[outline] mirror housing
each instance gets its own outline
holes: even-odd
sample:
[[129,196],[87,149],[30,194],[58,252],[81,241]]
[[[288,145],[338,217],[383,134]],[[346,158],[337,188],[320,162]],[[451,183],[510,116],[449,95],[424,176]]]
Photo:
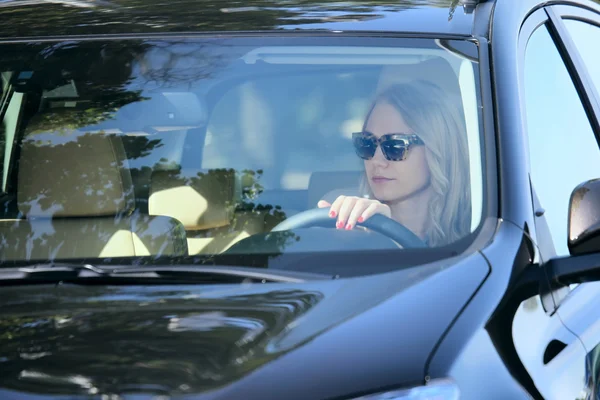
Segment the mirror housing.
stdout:
[[593,179],[585,182],[576,187],[572,192],[569,203],[568,224],[568,247],[572,255],[584,254],[594,252],[600,252],[600,179]]
[[552,258],[543,264],[542,268],[537,264],[530,265],[515,282],[512,289],[511,301],[517,304],[536,294],[541,294],[562,287],[589,282],[600,282],[600,179],[593,179],[578,185],[572,192],[569,203],[568,226],[568,245],[571,256]]

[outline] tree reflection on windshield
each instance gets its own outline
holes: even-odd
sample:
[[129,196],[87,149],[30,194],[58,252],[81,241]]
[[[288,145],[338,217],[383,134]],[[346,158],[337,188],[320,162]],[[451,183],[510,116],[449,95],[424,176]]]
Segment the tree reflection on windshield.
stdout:
[[[123,229],[123,220],[134,216],[138,228],[147,222],[149,230],[140,240],[150,250],[153,260],[162,255],[161,237],[151,232],[152,221],[147,218],[152,175],[156,171],[180,171],[182,158],[173,157],[173,149],[181,145],[174,142],[186,136],[205,137],[206,111],[193,93],[179,91],[182,85],[188,89],[203,82],[224,66],[225,59],[221,52],[205,50],[203,45],[179,41],[159,42],[129,41],[125,44],[117,42],[70,42],[38,43],[11,47],[0,61],[0,68],[13,71],[14,89],[27,94],[23,126],[25,133],[19,154],[30,154],[22,163],[17,186],[20,195],[8,201],[4,218],[14,220],[1,239],[3,248],[12,250],[3,253],[2,260],[78,259],[82,256],[107,260],[126,255],[117,253],[105,258],[106,244],[116,238],[113,229]],[[230,220],[227,228],[205,233],[214,243],[204,251],[212,254],[221,253],[234,233],[249,231],[249,226],[260,220],[259,232],[268,230],[287,217],[280,207],[255,201],[264,189],[260,182],[263,170],[231,170],[227,174],[239,174],[242,185],[241,197],[230,196],[225,202]],[[172,181],[180,186],[211,186],[199,181],[213,178],[225,170],[217,169],[198,171],[192,181]],[[123,147],[123,154],[112,160],[94,155],[95,151],[107,139],[117,148]],[[201,195],[208,204],[222,201],[218,192],[203,191]],[[282,235],[277,247],[281,250],[294,234]],[[64,236],[64,217],[69,218],[68,235]],[[72,217],[91,216],[77,224]],[[70,248],[86,247],[85,255]],[[71,213],[74,206],[87,212]],[[26,223],[22,218],[31,216],[34,223]],[[114,210],[105,208],[113,202],[118,205]],[[38,177],[33,184],[25,174]],[[231,180],[225,190],[232,191],[234,184]],[[115,227],[106,227],[111,217]],[[187,251],[179,249],[176,254],[187,255]],[[176,240],[185,241],[178,232]],[[114,192],[115,184],[123,192]]]

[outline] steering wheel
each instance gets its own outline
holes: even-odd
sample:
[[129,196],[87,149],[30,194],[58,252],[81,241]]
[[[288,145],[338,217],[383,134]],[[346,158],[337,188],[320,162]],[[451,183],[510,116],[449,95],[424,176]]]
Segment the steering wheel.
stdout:
[[[426,244],[417,236],[403,225],[381,214],[376,214],[358,225],[382,234],[386,236],[405,248],[427,248]],[[281,222],[272,229],[273,232],[312,227],[318,227],[335,228],[336,219],[329,217],[329,208],[315,208],[297,214]]]

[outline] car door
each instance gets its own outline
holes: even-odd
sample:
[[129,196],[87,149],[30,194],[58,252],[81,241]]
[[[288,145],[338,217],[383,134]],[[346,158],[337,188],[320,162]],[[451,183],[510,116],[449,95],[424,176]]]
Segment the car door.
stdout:
[[[599,116],[600,105],[597,90],[600,79],[600,66],[597,51],[600,32],[597,13],[586,11],[587,21],[562,22],[569,13],[577,14],[575,7],[560,7],[545,8],[546,20],[529,34],[523,62],[523,94],[525,106],[524,122],[526,126],[529,148],[531,185],[535,201],[531,208],[536,216],[534,241],[538,244],[541,269],[551,259],[570,255],[567,243],[569,199],[574,188],[585,181],[600,177]],[[548,315],[553,316],[577,339],[560,338],[561,327],[555,326],[548,331],[550,341],[543,351],[535,355],[545,365],[554,365],[567,372],[564,382],[554,387],[558,390],[546,392],[553,398],[597,398],[595,368],[590,362],[596,358],[597,347],[600,342],[600,283],[584,283],[555,291],[545,308]],[[593,34],[594,31],[598,39],[590,40]]]
[[[600,38],[600,6],[594,9],[561,5],[549,8],[549,14],[557,27],[557,31],[582,82],[582,88],[585,92],[589,100],[588,111],[597,139],[600,135],[600,56],[599,48]],[[587,355],[585,362],[585,380],[587,388],[588,398],[600,398],[600,383],[598,374],[600,343],[600,282],[580,284],[559,307],[558,312],[566,326],[579,337]],[[587,173],[590,179],[600,178],[600,168],[595,164]],[[586,168],[580,164],[581,169]]]

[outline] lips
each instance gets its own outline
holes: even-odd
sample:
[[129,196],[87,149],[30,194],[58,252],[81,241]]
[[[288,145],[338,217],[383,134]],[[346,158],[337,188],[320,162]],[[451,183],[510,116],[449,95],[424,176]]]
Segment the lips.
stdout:
[[370,179],[375,183],[384,183],[389,182],[394,180],[394,179],[381,176],[374,176]]

